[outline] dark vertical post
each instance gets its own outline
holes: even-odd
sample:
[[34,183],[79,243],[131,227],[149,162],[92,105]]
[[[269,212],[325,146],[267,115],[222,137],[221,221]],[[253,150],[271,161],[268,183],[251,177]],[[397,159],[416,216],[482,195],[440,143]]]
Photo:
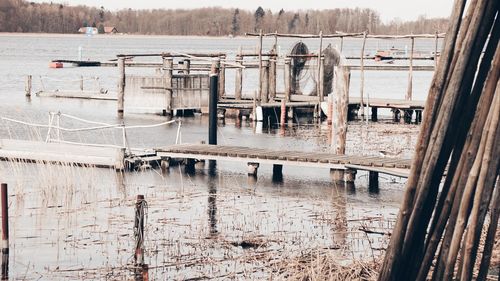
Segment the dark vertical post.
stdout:
[[165,104],[164,106],[165,110],[164,115],[172,115],[172,110],[173,110],[172,106],[173,90],[173,83],[172,79],[173,73],[173,58],[171,57],[163,57],[163,61],[164,77],[165,81],[164,84],[166,89]]
[[9,235],[8,212],[8,199],[7,184],[3,183],[1,185],[1,205],[2,211],[1,209],[2,221],[2,280],[8,280],[9,253]]
[[291,58],[287,57],[284,61],[285,61],[284,70],[285,97],[285,101],[288,102],[290,101],[290,97],[292,93],[292,89],[291,82],[292,84],[291,77]]
[[372,111],[371,115],[371,119],[373,122],[377,122],[378,120],[378,115],[377,117],[378,111],[377,113],[378,109],[377,107],[371,107],[371,111]]
[[219,69],[220,61],[219,59],[215,59],[212,63],[212,69],[210,75],[210,81],[209,104],[209,145],[217,145],[217,113],[218,91],[218,73]]
[[[219,85],[218,94],[220,98],[223,98],[225,95],[225,66],[224,64],[220,64],[219,66],[218,77],[219,82],[218,80]],[[221,61],[225,61],[226,57],[225,55],[224,55],[220,57]]]
[[[242,67],[238,67],[237,69],[236,67],[235,86],[235,99],[237,100],[241,100],[242,96],[242,87],[243,73],[243,69]],[[240,52],[236,57],[235,61],[237,65],[243,66],[243,57]]]
[[82,91],[83,93],[84,87],[84,79],[83,74],[80,78],[80,91]]
[[372,192],[378,192],[379,188],[379,173],[377,172],[370,171],[369,174],[369,191]]

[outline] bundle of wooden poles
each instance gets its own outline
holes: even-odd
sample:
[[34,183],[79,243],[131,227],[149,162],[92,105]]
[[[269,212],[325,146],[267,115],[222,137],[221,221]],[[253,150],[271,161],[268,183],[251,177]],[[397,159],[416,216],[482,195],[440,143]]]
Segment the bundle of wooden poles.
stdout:
[[500,69],[500,49],[499,44],[500,29],[499,12],[500,0],[455,0],[449,26],[438,67],[435,73],[428,96],[425,113],[403,201],[378,280],[486,280],[490,267],[491,254],[499,219],[500,205],[499,169],[500,131],[499,125],[500,109],[500,86],[498,82]]

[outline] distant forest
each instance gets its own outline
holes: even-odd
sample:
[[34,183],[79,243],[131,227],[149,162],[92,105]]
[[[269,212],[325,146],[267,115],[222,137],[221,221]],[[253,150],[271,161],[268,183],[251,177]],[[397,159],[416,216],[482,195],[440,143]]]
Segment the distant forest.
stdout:
[[359,8],[351,9],[306,10],[296,11],[282,9],[274,13],[259,6],[255,11],[221,8],[202,8],[189,10],[173,9],[131,10],[107,11],[105,7],[71,6],[53,3],[37,3],[20,0],[0,0],[0,32],[12,32],[77,33],[80,27],[96,27],[102,31],[104,26],[115,26],[119,33],[140,34],[171,35],[200,35],[213,36],[242,35],[246,32],[254,32],[261,29],[265,32],[296,33],[318,33],[321,29],[326,35],[337,31],[348,32],[361,32],[366,30],[371,34],[411,34],[445,32],[448,20],[444,18],[428,18],[421,16],[415,21],[402,21],[396,19],[387,23],[382,22],[377,11]]

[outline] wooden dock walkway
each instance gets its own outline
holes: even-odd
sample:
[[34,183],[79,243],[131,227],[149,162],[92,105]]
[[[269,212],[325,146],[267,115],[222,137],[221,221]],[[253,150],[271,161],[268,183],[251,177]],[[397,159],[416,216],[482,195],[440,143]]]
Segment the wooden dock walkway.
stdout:
[[284,166],[282,165],[303,167],[337,169],[346,170],[350,169],[357,170],[363,170],[382,173],[402,177],[408,177],[411,161],[410,159],[404,159],[377,157],[342,155],[336,155],[331,153],[319,152],[308,152],[281,150],[263,149],[238,146],[218,145],[194,144],[183,144],[165,147],[156,148],[157,155],[163,159],[176,158],[180,158],[198,160],[209,160],[234,161],[248,164],[250,172],[251,169],[255,174],[259,164],[271,164],[277,166]]
[[83,166],[107,167],[119,170],[124,170],[124,165],[125,149],[109,147],[101,147],[63,143],[49,143],[38,141],[34,141],[7,139],[0,139],[0,160],[9,161],[18,161],[49,163],[82,165]]

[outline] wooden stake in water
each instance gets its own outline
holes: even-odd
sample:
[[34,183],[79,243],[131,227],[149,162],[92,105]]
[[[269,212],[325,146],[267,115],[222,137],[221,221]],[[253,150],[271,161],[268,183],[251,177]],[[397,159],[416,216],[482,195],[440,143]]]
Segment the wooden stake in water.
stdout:
[[145,200],[144,195],[137,195],[137,200],[135,206],[134,234],[136,240],[134,258],[135,265],[140,265],[140,266],[144,265],[144,250],[143,246],[144,240],[144,225],[145,219],[144,221],[145,213],[147,208],[147,204]]
[[32,75],[29,75],[26,77],[25,92],[26,97],[31,97],[32,85]]
[[1,205],[2,211],[1,209],[2,219],[2,280],[8,280],[9,253],[9,234],[8,211],[8,199],[7,184],[3,183],[1,185]]
[[124,101],[125,81],[125,58],[123,57],[119,57],[118,60],[118,69],[119,73],[118,86],[117,107],[117,110],[119,117],[123,117],[124,107]]

